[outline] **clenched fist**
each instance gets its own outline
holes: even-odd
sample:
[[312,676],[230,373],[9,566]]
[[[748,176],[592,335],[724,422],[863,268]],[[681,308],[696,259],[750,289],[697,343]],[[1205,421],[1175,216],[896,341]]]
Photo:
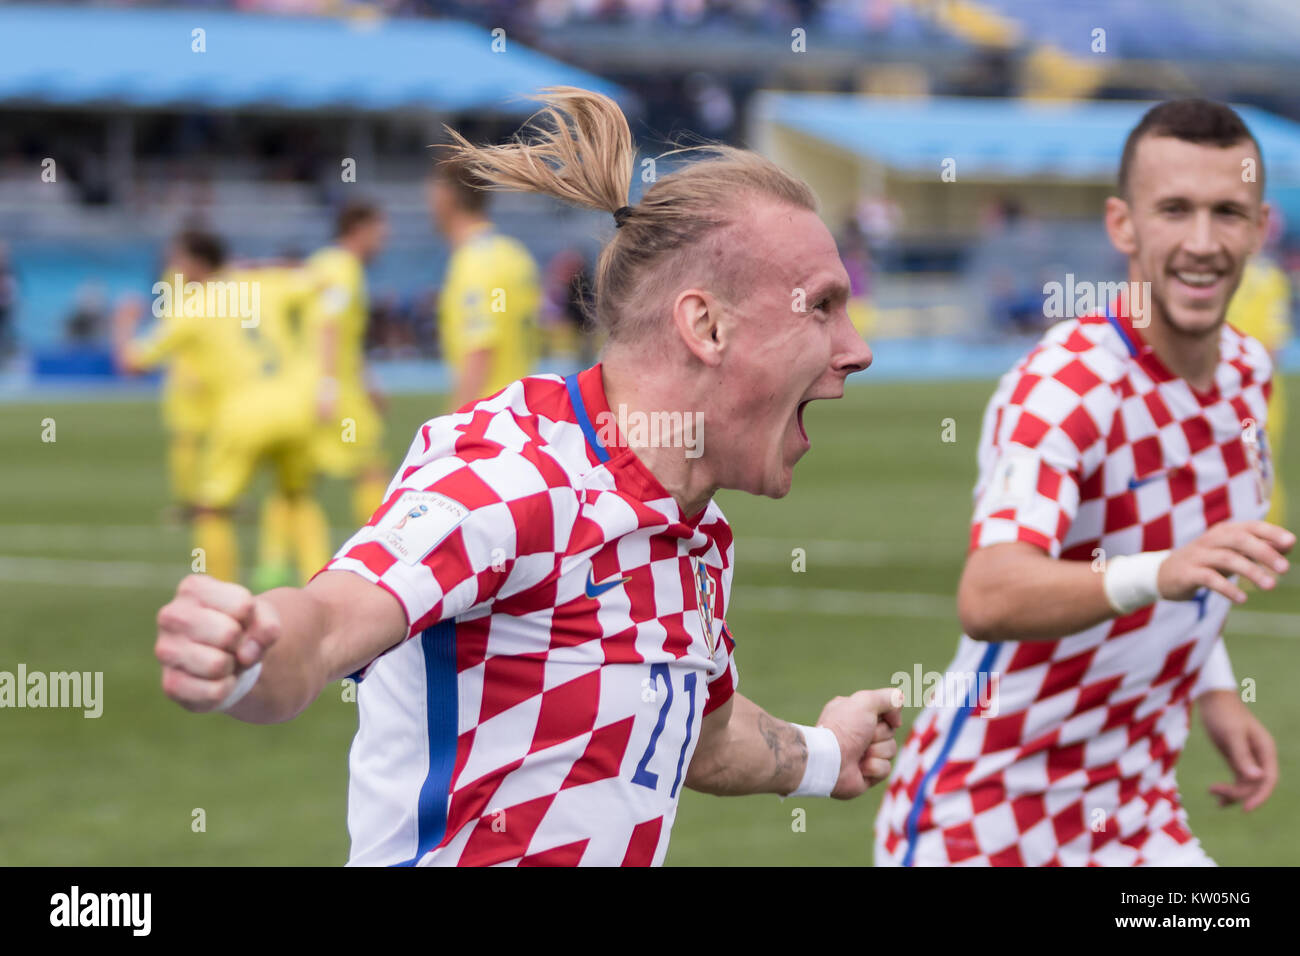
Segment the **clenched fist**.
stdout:
[[831,795],[839,799],[852,799],[888,777],[897,748],[894,733],[901,723],[902,690],[896,688],[859,691],[848,697],[836,697],[826,704],[817,722],[817,726],[829,728],[835,735],[841,750],[841,771]]
[[1157,579],[1157,586],[1162,599],[1178,601],[1192,600],[1201,588],[1208,588],[1238,603],[1246,601],[1246,592],[1228,579],[1232,575],[1241,575],[1262,589],[1271,590],[1277,582],[1274,575],[1286,572],[1290,563],[1283,557],[1295,543],[1295,535],[1283,528],[1263,521],[1217,523],[1194,541],[1173,551],[1161,564]]
[[239,675],[258,662],[280,636],[279,618],[269,602],[253,596],[245,587],[195,574],[181,580],[175,598],[161,609],[157,616],[158,634],[154,654],[162,666],[162,687],[165,694],[191,712],[208,712],[217,708],[235,688]]

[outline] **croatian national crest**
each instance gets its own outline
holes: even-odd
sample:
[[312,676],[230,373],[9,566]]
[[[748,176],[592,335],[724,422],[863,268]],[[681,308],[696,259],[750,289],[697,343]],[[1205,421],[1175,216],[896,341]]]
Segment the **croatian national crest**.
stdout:
[[697,607],[702,625],[704,638],[711,658],[715,655],[715,640],[713,630],[713,613],[716,597],[716,584],[710,575],[704,562],[698,558],[691,557],[697,591]]
[[1248,463],[1255,477],[1256,487],[1260,505],[1267,506],[1271,499],[1274,481],[1274,476],[1270,451],[1265,431],[1252,419],[1247,418],[1242,423],[1242,440]]

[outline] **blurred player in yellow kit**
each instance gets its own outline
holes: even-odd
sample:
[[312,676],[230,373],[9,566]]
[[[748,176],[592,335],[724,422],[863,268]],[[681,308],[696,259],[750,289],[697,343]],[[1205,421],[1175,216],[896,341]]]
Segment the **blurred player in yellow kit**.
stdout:
[[260,397],[289,404],[294,410],[292,420],[302,432],[274,448],[275,473],[287,480],[277,481],[262,503],[257,567],[252,576],[253,590],[262,591],[276,587],[304,583],[327,562],[330,555],[328,521],[310,486],[317,471],[312,451],[316,423],[312,406],[320,373],[308,339],[307,318],[312,305],[313,286],[306,270],[292,258],[246,265],[238,275],[259,285],[261,309],[260,335],[277,355],[288,357],[269,378]]
[[[192,519],[196,496],[200,450],[211,423],[214,396],[204,378],[201,358],[192,342],[190,347],[175,349],[167,358],[161,394],[161,413],[168,440],[167,467],[172,502],[180,508],[184,520]],[[178,235],[167,248],[161,283],[172,284],[177,275],[203,282],[224,256],[224,249],[216,238],[194,230],[188,230]],[[131,296],[120,302],[113,319],[114,334],[121,345],[140,322],[146,304],[141,297]],[[172,316],[165,314],[159,317],[162,324],[172,321]]]
[[474,175],[463,163],[445,160],[437,165],[429,184],[428,203],[436,228],[452,248],[439,300],[439,325],[443,356],[454,376],[450,407],[453,411],[531,373],[540,349],[538,319],[542,296],[537,265],[523,244],[496,231],[486,212],[489,193],[480,188]]
[[193,496],[195,543],[203,552],[203,571],[227,581],[237,578],[237,541],[230,512],[259,464],[266,461],[274,466],[276,488],[290,503],[299,563],[305,574],[319,568],[328,557],[328,534],[323,515],[310,497],[313,469],[310,451],[315,365],[289,326],[288,286],[277,288],[264,271],[225,269],[225,252],[220,240],[199,231],[183,234],[172,257],[181,280],[156,286],[155,314],[163,319],[145,338],[133,339],[127,319],[115,325],[115,351],[119,366],[130,372],[145,371],[184,355],[210,404],[209,427],[199,450]]
[[391,476],[382,452],[382,421],[364,376],[364,344],[369,311],[364,268],[382,249],[387,239],[387,220],[379,208],[366,202],[351,202],[339,212],[335,243],[311,255],[305,267],[314,292],[308,322],[312,348],[320,364],[315,394],[317,425],[312,445],[313,456],[323,473],[352,480],[354,519],[365,524],[380,503]]
[[[1276,362],[1279,353],[1289,339],[1291,330],[1289,283],[1282,269],[1265,257],[1257,256],[1247,263],[1240,283],[1230,303],[1226,321],[1236,329],[1260,341]],[[1283,483],[1278,472],[1282,459],[1282,442],[1285,432],[1287,399],[1284,389],[1284,376],[1276,372],[1272,379],[1273,384],[1266,433],[1274,469],[1272,500],[1266,521],[1284,526],[1286,507]]]

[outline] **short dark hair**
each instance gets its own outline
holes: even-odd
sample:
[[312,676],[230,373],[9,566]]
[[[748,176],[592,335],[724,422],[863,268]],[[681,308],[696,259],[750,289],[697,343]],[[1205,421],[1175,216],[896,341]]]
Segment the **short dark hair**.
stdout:
[[1246,141],[1252,143],[1260,157],[1257,179],[1262,193],[1264,182],[1264,174],[1262,152],[1256,139],[1239,115],[1228,105],[1199,98],[1186,98],[1163,102],[1151,108],[1128,135],[1122,154],[1118,177],[1119,194],[1127,198],[1130,172],[1140,140],[1148,136],[1167,136],[1191,143],[1212,145],[1225,148]]
[[211,270],[217,270],[225,264],[227,257],[227,250],[224,241],[215,233],[199,228],[186,228],[176,236],[175,243],[186,255],[201,262]]
[[375,204],[366,200],[350,200],[341,207],[336,216],[335,233],[336,238],[345,237],[358,227],[378,218],[382,215],[381,209]]
[[488,183],[473,171],[466,159],[447,150],[447,155],[434,166],[434,175],[452,188],[456,204],[461,208],[470,212],[481,212],[487,207],[490,196],[487,187]]

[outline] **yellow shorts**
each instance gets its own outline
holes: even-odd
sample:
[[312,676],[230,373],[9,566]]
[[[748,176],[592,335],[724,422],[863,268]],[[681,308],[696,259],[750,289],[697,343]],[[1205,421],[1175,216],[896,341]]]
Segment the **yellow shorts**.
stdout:
[[165,427],[171,432],[200,433],[207,431],[211,426],[214,414],[214,403],[210,390],[193,377],[178,373],[169,373],[165,379],[160,395],[161,414]]
[[341,390],[333,421],[326,423],[318,423],[313,434],[311,449],[318,468],[323,472],[335,477],[352,478],[372,465],[385,469],[383,453],[383,422],[377,410],[363,389],[346,387]]
[[201,508],[228,508],[235,503],[260,465],[271,464],[277,490],[292,495],[309,490],[316,469],[311,450],[311,408],[302,390],[272,385],[255,387],[229,396],[220,402],[213,428],[202,451],[196,499]]
[[183,505],[190,505],[195,502],[198,488],[204,436],[196,431],[173,431],[169,434],[167,456],[169,480],[173,501]]
[[1286,432],[1287,410],[1287,398],[1283,376],[1274,374],[1273,380],[1273,391],[1269,406],[1269,417],[1266,430],[1269,443],[1273,469],[1273,489],[1271,507],[1265,519],[1271,523],[1285,526],[1287,519],[1287,501],[1280,469],[1283,453],[1283,438]]

